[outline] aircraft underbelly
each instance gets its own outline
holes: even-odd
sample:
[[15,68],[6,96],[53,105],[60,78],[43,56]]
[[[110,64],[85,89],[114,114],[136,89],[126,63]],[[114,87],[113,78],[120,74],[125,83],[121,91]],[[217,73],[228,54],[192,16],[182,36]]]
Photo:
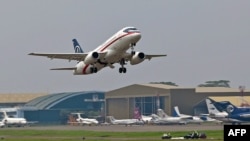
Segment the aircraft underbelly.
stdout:
[[[74,69],[74,73],[73,71],[74,75],[81,75],[92,74],[91,69],[92,66],[93,68],[93,65],[86,64],[82,61],[80,62],[76,65],[77,69],[75,71]],[[97,69],[97,71],[101,70],[102,68],[107,67],[105,65],[98,63],[96,63],[95,66]]]
[[[109,50],[107,50],[108,52],[103,59],[105,62],[112,63],[119,62],[119,59],[120,61],[124,53],[126,53],[126,52],[130,47],[130,42],[125,41],[121,41],[113,44],[112,45]],[[124,38],[123,40],[125,40]]]

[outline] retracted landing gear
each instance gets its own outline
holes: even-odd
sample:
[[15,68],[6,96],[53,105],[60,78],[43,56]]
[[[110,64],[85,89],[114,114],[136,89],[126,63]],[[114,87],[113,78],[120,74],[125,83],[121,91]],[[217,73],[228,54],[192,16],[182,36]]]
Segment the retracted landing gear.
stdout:
[[125,64],[125,59],[121,59],[120,61],[121,67],[119,69],[119,73],[126,73],[127,70],[126,69],[124,66],[126,63]]

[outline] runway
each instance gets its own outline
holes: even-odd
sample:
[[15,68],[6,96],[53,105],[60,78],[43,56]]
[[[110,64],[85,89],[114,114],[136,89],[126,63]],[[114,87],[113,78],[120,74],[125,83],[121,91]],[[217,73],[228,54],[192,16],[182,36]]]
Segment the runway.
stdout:
[[96,131],[115,132],[158,132],[162,131],[166,132],[175,131],[191,131],[195,130],[199,131],[204,130],[223,130],[223,125],[219,124],[204,124],[200,125],[196,124],[190,124],[186,125],[134,125],[130,126],[120,125],[97,126],[92,126],[68,125],[48,126],[40,126],[20,127],[11,127],[7,129],[20,130],[26,129],[35,130],[77,130]]

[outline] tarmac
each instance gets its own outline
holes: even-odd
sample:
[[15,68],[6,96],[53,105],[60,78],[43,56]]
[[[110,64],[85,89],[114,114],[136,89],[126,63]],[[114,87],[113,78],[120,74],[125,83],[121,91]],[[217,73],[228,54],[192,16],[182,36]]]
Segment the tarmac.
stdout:
[[185,125],[133,125],[129,126],[121,125],[106,125],[90,126],[84,125],[86,126],[78,125],[59,125],[45,126],[41,126],[35,125],[37,126],[21,127],[9,127],[9,129],[18,130],[28,129],[33,130],[77,130],[96,131],[115,132],[160,132],[183,131],[191,131],[195,130],[199,131],[206,130],[223,130],[223,124],[200,124],[202,125],[196,124],[189,124]]

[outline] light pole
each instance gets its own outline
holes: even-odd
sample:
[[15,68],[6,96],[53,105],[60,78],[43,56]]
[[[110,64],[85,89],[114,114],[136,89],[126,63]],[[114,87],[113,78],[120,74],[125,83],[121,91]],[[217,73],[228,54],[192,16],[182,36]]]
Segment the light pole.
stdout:
[[244,103],[243,93],[244,95],[245,86],[240,85],[239,88],[239,89],[241,93],[241,102],[242,100],[241,106],[242,106],[246,105]]

